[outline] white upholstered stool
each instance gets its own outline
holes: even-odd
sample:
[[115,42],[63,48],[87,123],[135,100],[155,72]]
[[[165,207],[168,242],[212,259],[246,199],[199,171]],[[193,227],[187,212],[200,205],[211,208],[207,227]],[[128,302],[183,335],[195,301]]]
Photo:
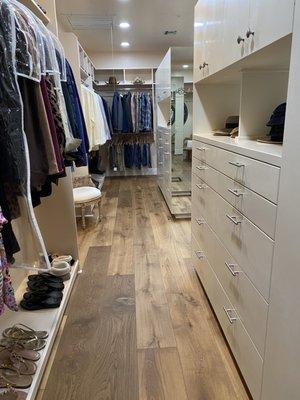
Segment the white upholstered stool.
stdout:
[[99,216],[98,220],[102,219],[101,218],[101,199],[102,195],[100,190],[94,187],[86,186],[81,187],[77,187],[73,189],[73,194],[74,198],[75,208],[80,208],[81,210],[82,226],[84,230],[86,226],[86,216],[85,212],[87,207],[91,207],[92,212],[96,205],[98,206]]

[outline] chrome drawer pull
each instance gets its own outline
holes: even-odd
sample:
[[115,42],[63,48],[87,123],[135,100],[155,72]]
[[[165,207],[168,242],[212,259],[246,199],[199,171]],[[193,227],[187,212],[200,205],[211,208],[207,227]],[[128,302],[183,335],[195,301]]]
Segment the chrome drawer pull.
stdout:
[[245,193],[241,191],[242,190],[228,188],[228,191],[237,197],[243,196]]
[[196,170],[197,169],[201,171],[205,170],[208,168],[204,166],[196,166]]
[[163,146],[160,146],[157,148],[162,149],[163,149]]
[[225,264],[228,269],[233,276],[237,276],[239,273],[240,272],[234,269],[238,266],[234,264],[230,264],[226,262],[225,263]]
[[203,260],[205,257],[205,255],[203,251],[195,251],[195,253],[198,258],[198,259]]
[[233,312],[235,312],[235,310],[231,309],[229,309],[224,306],[223,309],[226,315],[229,320],[229,322],[232,324],[238,319],[230,314]]
[[162,165],[163,165],[163,162],[160,162],[157,164]]
[[195,148],[199,151],[206,151],[206,148],[204,147],[200,148],[200,147]]
[[198,225],[202,225],[206,223],[205,222],[204,219],[199,218],[195,218],[196,221]]
[[241,220],[237,220],[237,217],[235,216],[231,216],[227,214],[226,213],[226,217],[232,222],[236,225],[242,224],[241,223],[242,221]]
[[203,185],[196,184],[196,187],[201,190],[203,190],[207,187],[204,185]]
[[170,155],[170,152],[164,152],[165,155]]
[[228,163],[231,165],[235,166],[239,168],[241,167],[245,167],[244,163],[243,165],[242,163],[229,161]]

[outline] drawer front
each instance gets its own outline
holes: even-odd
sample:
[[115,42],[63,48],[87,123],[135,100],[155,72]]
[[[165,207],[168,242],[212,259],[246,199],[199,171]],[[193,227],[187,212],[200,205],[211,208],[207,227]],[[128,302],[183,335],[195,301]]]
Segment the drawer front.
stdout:
[[[263,361],[255,347],[243,325],[215,274],[206,258],[202,258],[198,251],[199,246],[196,239],[192,237],[193,259],[193,263],[208,296],[220,324],[238,364],[254,400],[258,400],[260,396],[262,377],[262,373]],[[228,317],[237,319],[230,321]],[[198,254],[200,259],[195,255]],[[226,310],[229,315],[224,311]]]
[[275,230],[277,206],[263,197],[243,186],[230,178],[204,163],[194,158],[193,161],[193,172],[231,204],[236,208],[269,236],[274,239],[275,235]]
[[194,157],[219,171],[262,196],[277,204],[278,196],[279,179],[280,173],[280,168],[231,152],[223,149],[194,140],[193,145]]
[[193,202],[203,217],[217,235],[221,241],[238,263],[265,299],[269,299],[269,292],[271,269],[273,254],[274,242],[212,189],[193,173]]
[[197,241],[222,285],[229,299],[238,313],[249,335],[254,343],[262,358],[264,354],[265,340],[267,319],[268,305],[249,279],[223,245],[214,233],[199,214],[194,213],[193,209],[192,220],[192,233]]

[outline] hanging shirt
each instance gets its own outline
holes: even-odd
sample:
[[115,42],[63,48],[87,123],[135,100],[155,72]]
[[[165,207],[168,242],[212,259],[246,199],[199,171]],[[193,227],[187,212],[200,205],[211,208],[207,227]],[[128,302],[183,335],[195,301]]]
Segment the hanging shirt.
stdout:
[[110,129],[108,123],[105,110],[104,107],[103,100],[101,96],[99,95],[97,95],[98,102],[99,104],[100,110],[104,125],[104,129],[105,137],[106,141],[111,139]]

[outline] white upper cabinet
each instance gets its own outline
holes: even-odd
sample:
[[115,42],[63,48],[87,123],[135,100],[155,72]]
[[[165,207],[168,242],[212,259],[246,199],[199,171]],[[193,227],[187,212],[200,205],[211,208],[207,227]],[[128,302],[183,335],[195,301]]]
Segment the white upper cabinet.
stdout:
[[292,29],[294,9],[294,0],[199,0],[195,8],[195,54],[194,81],[196,82],[230,65],[248,55],[291,33]]
[[256,51],[291,33],[293,29],[294,4],[295,0],[250,0],[251,4],[250,11],[250,20],[248,28],[244,33],[248,37],[247,41],[248,41],[249,52]]

